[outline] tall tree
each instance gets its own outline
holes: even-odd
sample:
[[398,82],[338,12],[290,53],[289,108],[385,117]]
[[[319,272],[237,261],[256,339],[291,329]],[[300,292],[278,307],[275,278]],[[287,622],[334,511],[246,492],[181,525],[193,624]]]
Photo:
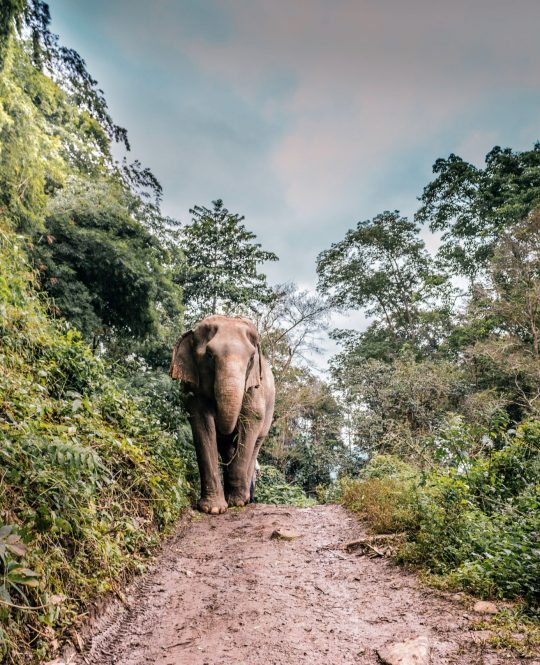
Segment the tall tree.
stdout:
[[25,0],[4,0],[0,5],[0,71],[2,70],[10,38],[15,28],[16,23],[20,22],[20,17],[24,9],[25,4]]
[[531,210],[540,204],[540,142],[530,150],[521,152],[496,146],[486,155],[484,168],[479,168],[452,153],[447,159],[438,159],[432,169],[436,177],[424,189],[421,199],[422,205],[416,215],[417,222],[428,222],[432,231],[443,231],[443,244],[440,250],[441,256],[452,269],[473,279],[487,267],[498,238],[513,225],[524,219]]
[[396,212],[386,211],[370,220],[359,222],[356,228],[348,231],[344,239],[319,255],[317,268],[320,292],[328,296],[334,306],[346,309],[363,310],[368,317],[374,317],[375,321],[368,332],[374,354],[378,357],[397,352],[406,343],[419,351],[426,347],[430,350],[437,347],[449,315],[448,303],[449,291],[447,278],[438,272],[422,241],[418,236],[418,226]]
[[213,313],[235,313],[255,311],[260,304],[268,302],[273,296],[265,275],[259,271],[259,265],[267,261],[275,261],[279,258],[272,252],[263,250],[260,244],[255,242],[256,236],[243,225],[244,217],[230,212],[224,207],[222,199],[214,200],[212,209],[197,205],[189,211],[193,216],[191,224],[185,226],[181,232],[181,242],[185,257],[185,266],[177,278],[183,288],[185,305],[190,318],[195,320]]
[[57,312],[69,320],[89,339],[105,339],[112,334],[133,338],[143,338],[148,335],[158,335],[160,322],[165,317],[178,317],[181,312],[181,291],[173,282],[166,264],[173,260],[159,239],[136,219],[137,199],[119,183],[105,179],[84,179],[70,177],[64,186],[49,202],[46,220],[47,235],[42,242],[36,242],[33,252],[41,268],[42,284],[53,298]]
[[115,140],[129,148],[125,131],[115,125],[110,117],[105,99],[77,53],[60,45],[57,37],[50,32],[48,6],[40,0],[8,4],[0,16],[0,42],[3,48],[0,93],[0,204],[10,226],[28,237],[32,257],[41,277],[41,285],[53,299],[55,312],[67,319],[89,339],[94,339],[106,330],[109,339],[123,337],[126,344],[116,346],[128,351],[130,344],[145,342],[150,337],[166,345],[163,326],[181,315],[181,290],[172,280],[172,269],[180,260],[174,222],[163,217],[160,211],[161,187],[151,172],[138,162],[116,161],[110,148]]
[[495,247],[483,284],[475,287],[462,324],[453,335],[454,340],[461,343],[466,360],[479,390],[491,390],[500,396],[513,420],[518,421],[527,413],[539,414],[540,407],[540,211],[534,211],[522,222],[515,225],[501,236]]

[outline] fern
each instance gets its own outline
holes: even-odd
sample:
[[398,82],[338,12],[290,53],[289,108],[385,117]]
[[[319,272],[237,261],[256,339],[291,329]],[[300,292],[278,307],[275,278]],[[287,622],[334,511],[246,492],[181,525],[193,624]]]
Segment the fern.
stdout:
[[[50,440],[33,436],[29,436],[18,441],[19,450],[34,460],[46,460],[53,466],[60,466],[76,472],[96,477],[109,475],[107,467],[103,463],[97,452],[88,447],[84,447],[73,442],[54,439]],[[14,442],[7,442],[0,452],[8,463],[10,456],[14,462],[18,458],[13,449]]]

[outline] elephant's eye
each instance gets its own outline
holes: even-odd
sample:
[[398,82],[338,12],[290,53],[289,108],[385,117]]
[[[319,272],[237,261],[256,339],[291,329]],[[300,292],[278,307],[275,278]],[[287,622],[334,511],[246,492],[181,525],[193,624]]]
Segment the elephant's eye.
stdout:
[[214,355],[210,349],[208,347],[205,352],[205,355],[206,359],[211,360],[215,359],[214,358]]

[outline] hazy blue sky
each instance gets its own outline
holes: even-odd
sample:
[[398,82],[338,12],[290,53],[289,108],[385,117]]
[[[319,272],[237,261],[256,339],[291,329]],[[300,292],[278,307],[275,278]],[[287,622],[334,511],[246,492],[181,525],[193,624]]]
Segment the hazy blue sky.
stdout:
[[164,186],[165,212],[189,222],[188,208],[222,197],[230,210],[246,214],[246,225],[282,260],[268,268],[272,281],[292,281],[311,288],[315,282],[315,256],[360,220],[394,207],[407,214],[416,210],[416,198],[429,180],[434,159],[455,152],[478,163],[495,143],[523,150],[540,138],[540,0],[184,0],[50,0],[53,28],[65,43],[79,51],[104,90],[116,122],[129,130],[133,155],[152,168]]

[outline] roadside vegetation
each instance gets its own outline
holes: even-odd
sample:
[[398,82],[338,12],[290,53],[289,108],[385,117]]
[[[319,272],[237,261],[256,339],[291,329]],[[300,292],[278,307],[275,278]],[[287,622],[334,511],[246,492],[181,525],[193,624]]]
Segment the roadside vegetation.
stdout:
[[[537,634],[540,585],[540,144],[522,153],[494,147],[481,169],[453,155],[434,164],[434,179],[425,187],[415,220],[391,210],[359,223],[318,257],[318,293],[304,292],[291,283],[270,286],[261,266],[278,257],[262,248],[241,215],[229,211],[221,200],[193,207],[185,224],[161,213],[162,188],[152,172],[131,157],[127,132],[112,120],[103,94],[77,52],[62,45],[49,29],[49,9],[42,0],[7,0],[0,13],[0,659],[10,664],[40,662],[56,656],[65,640],[77,643],[77,628],[87,605],[105,592],[120,592],[126,579],[144,568],[146,558],[192,500],[199,480],[181,390],[168,379],[170,349],[181,331],[212,312],[247,315],[256,322],[276,379],[277,399],[273,428],[261,453],[257,500],[301,506],[339,501],[365,518],[376,534],[399,534],[396,558],[426,570],[432,582],[487,598],[514,600],[518,608],[499,631],[501,643],[527,623],[527,635]],[[341,345],[326,378],[311,363],[328,331]],[[361,311],[367,320],[364,330],[331,330],[331,313],[335,311]],[[437,255],[427,251],[420,227],[443,234]]]
[[[538,335],[540,320],[540,214],[539,210],[540,144],[523,153],[495,148],[486,158],[485,169],[477,168],[453,155],[434,164],[435,179],[425,189],[415,223],[389,211],[360,224],[319,257],[320,290],[338,306],[362,310],[370,320],[365,331],[334,331],[344,349],[332,360],[332,373],[345,410],[348,434],[354,446],[366,452],[368,463],[356,478],[343,481],[342,503],[366,518],[375,533],[401,534],[396,553],[398,560],[427,569],[432,583],[492,599],[514,599],[535,625],[540,599],[540,414],[539,409],[540,365]],[[430,223],[432,230],[443,230],[442,243],[435,258],[426,251],[417,222]],[[538,645],[538,630],[523,630]]]
[[282,504],[300,507],[307,507],[311,505],[315,505],[318,501],[308,497],[299,485],[288,483],[284,475],[275,466],[269,465],[263,465],[260,469],[257,480],[256,491],[257,502],[278,505]]
[[188,501],[189,488],[186,478],[186,467],[175,436],[162,427],[143,397],[135,398],[111,375],[76,331],[48,317],[44,301],[30,286],[33,273],[25,258],[24,250],[14,235],[0,228],[0,263],[3,269],[0,281],[0,461],[0,572],[0,650],[7,662],[23,663],[31,656],[42,661],[57,645],[56,635],[67,629],[75,630],[87,602],[98,594],[108,591],[120,592],[126,578],[144,567],[143,560],[158,540],[158,534],[173,526]]

